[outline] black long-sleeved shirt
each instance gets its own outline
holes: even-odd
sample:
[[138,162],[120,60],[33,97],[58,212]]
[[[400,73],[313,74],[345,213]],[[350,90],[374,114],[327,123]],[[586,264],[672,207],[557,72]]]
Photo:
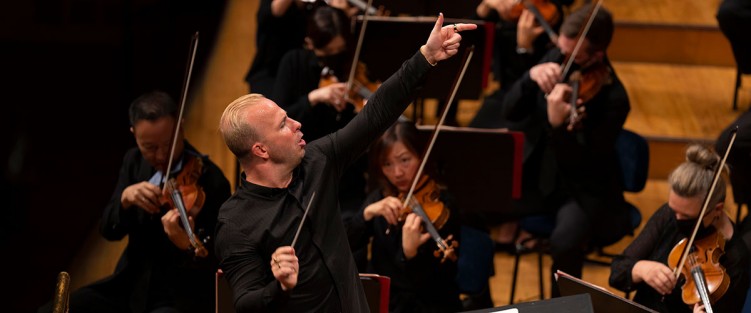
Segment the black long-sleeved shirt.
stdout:
[[271,9],[273,0],[261,0],[256,17],[257,24],[256,41],[256,52],[251,66],[246,75],[245,80],[250,86],[254,93],[261,93],[268,97],[272,93],[278,67],[282,57],[287,51],[300,47],[305,36],[307,17],[306,9],[300,7],[293,1],[283,15],[278,17],[274,16]]
[[[368,312],[369,308],[351,252],[338,207],[339,178],[343,171],[365,151],[370,143],[376,139],[393,123],[407,107],[414,93],[431,67],[419,51],[379,88],[362,111],[343,129],[314,141],[308,145],[302,162],[293,172],[293,178],[288,188],[268,188],[243,180],[237,191],[220,209],[216,237],[216,252],[220,260],[220,266],[233,289],[236,311],[242,312],[286,311],[293,312]],[[280,283],[274,278],[270,268],[270,256],[278,247],[290,245],[308,202],[315,191],[315,197],[299,237],[295,250],[300,263],[297,286],[288,292],[283,292]]]
[[[456,281],[457,265],[455,261],[447,260],[443,262],[433,255],[436,245],[433,239],[420,246],[417,255],[408,261],[404,255],[402,245],[402,231],[401,226],[392,226],[381,216],[365,222],[362,214],[367,206],[383,199],[383,190],[378,189],[371,193],[366,199],[359,214],[348,221],[348,230],[350,238],[350,242],[361,245],[366,245],[372,236],[371,258],[368,268],[368,272],[390,277],[390,299],[389,306],[390,312],[457,312],[461,310],[458,287]],[[447,222],[438,231],[442,238],[446,239],[450,235],[460,243],[459,231],[460,227],[458,210],[451,209],[451,199],[446,193],[442,191],[440,199],[449,209],[450,213]],[[387,229],[391,230],[386,234]]]
[[[215,275],[218,262],[213,252],[213,239],[205,245],[210,255],[204,258],[195,257],[176,247],[165,234],[159,215],[152,215],[139,208],[123,208],[121,201],[122,192],[129,186],[140,182],[147,181],[156,173],[156,169],[146,161],[138,148],[132,148],[124,157],[116,187],[109,202],[104,211],[100,225],[100,233],[108,240],[120,240],[128,235],[128,244],[118,263],[114,274],[106,279],[93,284],[92,288],[118,294],[118,299],[110,299],[119,307],[129,307],[134,312],[141,312],[149,310],[159,305],[172,306],[184,312],[205,312],[212,309]],[[204,155],[202,172],[197,184],[203,188],[206,196],[203,207],[195,219],[194,231],[202,240],[213,235],[219,208],[230,195],[229,183],[219,168]],[[191,156],[201,155],[186,140],[184,155]],[[125,299],[126,303],[117,302]]]
[[[627,93],[606,58],[603,62],[611,71],[609,81],[603,83],[598,93],[585,103],[586,117],[582,120],[580,129],[569,131],[563,126],[552,128],[548,120],[546,96],[527,71],[510,89],[503,100],[503,114],[505,118],[519,123],[519,129],[525,133],[522,202],[531,207],[544,197],[562,191],[575,198],[585,211],[596,222],[592,227],[599,244],[610,244],[631,231],[627,208],[623,195],[623,186],[620,163],[616,153],[615,144],[630,110],[630,103]],[[564,59],[559,49],[552,49],[539,63],[554,62],[559,63]],[[543,197],[531,199],[524,194],[529,194],[530,188],[538,189]]]
[[[683,303],[681,296],[681,284],[677,284],[674,290],[662,300],[662,296],[645,282],[634,284],[632,280],[632,271],[635,264],[642,260],[656,261],[668,265],[668,257],[674,246],[685,236],[678,231],[678,226],[673,212],[668,205],[664,204],[649,220],[637,238],[626,248],[624,252],[613,261],[609,281],[610,285],[624,291],[630,291],[637,290],[633,301],[662,312],[692,312],[692,308]],[[720,263],[726,270],[730,279],[730,284],[729,288],[722,298],[716,303],[712,307],[715,312],[740,312],[743,306],[749,286],[749,253],[741,237],[735,235],[725,243],[724,253],[720,258]]]

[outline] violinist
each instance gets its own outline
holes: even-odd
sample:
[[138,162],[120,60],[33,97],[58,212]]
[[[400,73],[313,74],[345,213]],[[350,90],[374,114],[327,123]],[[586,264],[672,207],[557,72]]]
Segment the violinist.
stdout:
[[[293,50],[285,54],[280,62],[277,81],[271,99],[288,112],[289,116],[305,125],[303,132],[313,140],[338,130],[349,122],[354,116],[354,108],[345,101],[345,86],[347,59],[347,44],[350,39],[349,20],[344,12],[339,9],[328,6],[322,6],[315,9],[309,19],[303,48]],[[322,86],[322,74],[332,73],[338,82]]]
[[[70,295],[70,312],[155,312],[162,309],[171,312],[207,312],[213,310],[214,278],[217,267],[217,260],[212,252],[213,242],[212,238],[219,207],[230,195],[229,183],[219,168],[184,139],[182,128],[177,134],[178,138],[172,175],[180,175],[191,159],[200,159],[201,168],[193,167],[199,177],[197,183],[206,195],[202,206],[195,205],[187,208],[194,231],[203,241],[209,253],[206,257],[197,256],[179,220],[177,209],[165,204],[161,184],[162,179],[167,166],[178,114],[178,106],[168,94],[160,91],[154,91],[142,95],[131,103],[129,111],[131,129],[138,147],[126,152],[112,198],[104,210],[99,230],[106,240],[116,241],[128,236],[128,243],[113,274],[102,280],[81,288]],[[39,312],[51,312],[51,306],[41,308]]]
[[[556,38],[564,16],[563,5],[568,5],[572,1],[544,0],[483,0],[476,8],[476,18],[496,23],[492,56],[492,73],[495,80],[499,82],[500,87],[484,98],[482,106],[471,122],[471,127],[489,128],[508,127],[510,122],[499,118],[503,97],[517,79],[538,62],[556,43],[551,37]],[[533,13],[527,9],[525,3],[539,7],[538,11],[552,33],[548,33]]]
[[276,80],[277,72],[282,56],[287,52],[297,48],[302,44],[305,33],[308,10],[302,0],[260,0],[255,20],[256,30],[255,54],[245,78],[251,92],[269,95],[273,93],[273,88]]
[[[220,120],[219,129],[228,147],[239,160],[243,170],[242,180],[235,193],[220,209],[217,226],[215,247],[224,275],[233,291],[236,312],[369,312],[368,306],[341,219],[339,207],[340,176],[403,112],[432,67],[457,53],[461,36],[458,32],[477,28],[474,24],[443,25],[443,15],[440,15],[426,43],[393,75],[375,92],[368,105],[346,126],[334,133],[308,143],[303,137],[302,126],[273,101],[257,94],[244,95],[229,104]],[[306,207],[310,207],[305,222],[301,223]],[[290,246],[296,237],[296,246]],[[299,237],[295,235],[300,228]]]
[[[683,302],[681,289],[684,284],[685,277],[676,278],[668,264],[668,258],[680,240],[691,236],[696,224],[700,223],[696,241],[720,234],[725,243],[719,257],[720,268],[728,273],[729,287],[717,302],[711,304],[714,312],[740,312],[749,288],[749,252],[735,226],[724,210],[726,184],[722,177],[718,182],[710,199],[704,218],[698,222],[699,214],[713,180],[714,170],[721,158],[706,148],[699,145],[691,145],[686,152],[686,160],[673,171],[668,178],[669,190],[668,201],[652,215],[640,233],[624,251],[612,264],[610,279],[610,285],[624,291],[636,291],[634,301],[662,312],[704,312],[701,303],[691,306]],[[700,247],[705,252],[714,247]]]
[[[290,118],[300,121],[303,126],[302,132],[306,134],[306,139],[311,141],[337,131],[349,123],[356,114],[353,106],[345,101],[346,77],[345,68],[348,64],[347,43],[350,37],[349,30],[349,20],[344,12],[332,6],[320,6],[311,14],[305,39],[305,47],[288,52],[282,59],[278,72],[279,78],[275,86],[275,92],[270,98],[286,111]],[[367,159],[363,155],[342,176],[342,188],[340,195],[343,211],[349,214],[357,211],[365,196],[365,173],[367,166]],[[322,75],[324,69],[335,74],[330,78],[335,82],[324,86]]]
[[[413,122],[407,121],[399,121],[387,130],[382,137],[371,146],[369,153],[372,166],[372,178],[380,185],[368,195],[359,216],[351,220],[348,231],[352,245],[366,248],[372,237],[372,244],[368,266],[363,272],[380,274],[391,278],[391,286],[389,308],[391,312],[456,312],[462,310],[456,281],[457,265],[455,261],[443,261],[433,255],[436,245],[422,226],[422,219],[414,213],[404,214],[403,201],[400,197],[408,193],[421,162],[420,154],[425,150],[417,139],[418,132]],[[451,207],[450,195],[436,184],[429,175],[424,175],[418,184],[414,194],[430,193],[431,200],[425,201],[422,206],[427,212],[432,205],[432,201],[440,202],[439,207],[447,211],[448,219],[438,231],[443,239],[452,234],[454,239],[458,241],[459,223],[458,212]],[[435,212],[436,216],[443,212]]]
[[[630,108],[628,96],[623,86],[611,70],[609,78],[586,105],[586,114],[581,127],[571,128],[567,123],[569,100],[564,96],[572,89],[561,78],[562,63],[565,55],[572,53],[579,33],[590,17],[594,19],[583,40],[580,51],[574,58],[574,67],[582,69],[600,64],[609,65],[605,52],[612,37],[613,21],[609,12],[602,8],[592,16],[589,4],[572,13],[563,23],[557,49],[552,50],[513,85],[504,100],[504,117],[519,123],[515,129],[525,133],[522,176],[522,198],[514,202],[514,209],[522,215],[540,214],[552,217],[555,221],[550,238],[553,273],[560,270],[580,278],[587,248],[612,244],[631,231],[628,207],[623,197],[621,170],[615,148],[615,142],[622,129]],[[554,286],[553,296],[559,291]],[[525,220],[521,221],[523,231]]]

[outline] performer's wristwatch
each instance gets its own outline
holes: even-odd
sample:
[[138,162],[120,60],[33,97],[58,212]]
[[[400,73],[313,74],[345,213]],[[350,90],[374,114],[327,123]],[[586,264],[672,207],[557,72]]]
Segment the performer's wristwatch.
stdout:
[[525,48],[521,47],[516,47],[516,53],[519,54],[531,54],[533,50]]

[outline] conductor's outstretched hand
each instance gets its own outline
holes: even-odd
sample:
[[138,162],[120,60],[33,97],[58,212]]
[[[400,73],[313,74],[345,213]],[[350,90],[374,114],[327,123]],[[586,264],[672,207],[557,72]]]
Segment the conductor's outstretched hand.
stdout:
[[457,53],[461,39],[460,31],[473,30],[477,28],[477,24],[472,24],[460,23],[443,26],[444,18],[443,14],[441,12],[425,45],[420,48],[421,53],[425,56],[426,60],[433,65],[441,61],[449,58]]

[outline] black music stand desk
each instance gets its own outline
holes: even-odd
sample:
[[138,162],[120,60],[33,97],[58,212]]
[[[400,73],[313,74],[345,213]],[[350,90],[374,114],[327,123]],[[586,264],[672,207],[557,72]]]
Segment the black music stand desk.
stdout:
[[[439,181],[444,182],[456,201],[457,208],[466,213],[477,213],[492,220],[485,222],[497,222],[512,213],[511,204],[512,199],[518,199],[521,195],[522,154],[524,138],[523,133],[504,129],[484,129],[461,127],[442,126],[428,160],[435,168]],[[434,125],[419,126],[421,139],[428,143],[435,128]]]
[[582,280],[560,271],[557,271],[555,277],[561,295],[565,295],[588,294],[591,298],[594,312],[599,313],[657,313],[657,312],[642,305],[625,298],[619,296],[601,287]]
[[[375,80],[384,81],[399,69],[404,61],[408,59],[417,52],[434,26],[437,16],[429,17],[381,17],[375,16],[368,19],[359,59],[367,66],[370,77]],[[479,100],[487,83],[492,55],[494,28],[494,23],[477,20],[469,20],[445,18],[444,25],[455,23],[473,23],[479,25],[476,30],[461,32],[462,39],[458,53],[450,59],[443,61],[434,68],[417,94],[418,99],[432,98],[447,101],[450,93],[452,84],[463,65],[462,60],[468,47],[475,45],[474,53],[456,96],[456,100],[466,99]],[[354,33],[358,34],[361,28],[363,16],[357,16]]]
[[560,297],[545,300],[541,300],[504,306],[493,308],[469,311],[464,313],[547,313],[551,312],[562,313],[594,313],[590,295],[585,293],[576,295]]

